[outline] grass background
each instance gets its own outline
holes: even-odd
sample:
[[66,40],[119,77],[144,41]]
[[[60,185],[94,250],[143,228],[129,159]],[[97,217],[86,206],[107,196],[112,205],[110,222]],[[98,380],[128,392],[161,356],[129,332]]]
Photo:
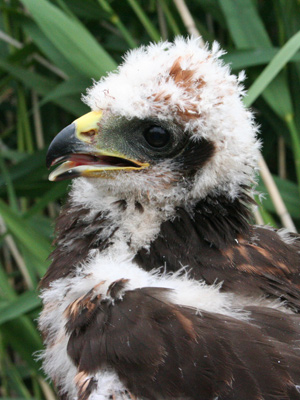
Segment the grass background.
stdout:
[[[0,237],[0,399],[55,399],[52,387],[45,381],[39,362],[34,361],[32,354],[42,348],[42,341],[35,324],[40,310],[40,302],[37,296],[37,284],[49,264],[47,257],[50,252],[54,219],[66,194],[68,182],[52,183],[47,181],[48,172],[45,167],[45,154],[47,146],[58,131],[89,109],[79,99],[87,86],[120,63],[124,52],[139,45],[188,33],[174,0],[0,0]],[[300,0],[186,0],[186,4],[192,15],[197,29],[210,44],[215,39],[228,51],[223,60],[231,64],[234,74],[245,69],[248,77],[245,85],[250,89],[244,103],[251,105],[261,126],[261,136],[264,143],[263,154],[296,228],[300,228],[299,188],[300,184]],[[267,195],[259,209],[264,222],[280,227],[281,221],[261,179],[258,190]]]

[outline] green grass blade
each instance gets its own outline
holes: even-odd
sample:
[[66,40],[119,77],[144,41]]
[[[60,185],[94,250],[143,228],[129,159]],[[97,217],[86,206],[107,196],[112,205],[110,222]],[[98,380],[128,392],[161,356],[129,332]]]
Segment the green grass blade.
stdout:
[[38,214],[38,215],[31,216],[33,217],[27,219],[28,224],[37,232],[42,236],[48,241],[51,236],[52,238],[53,232],[53,222],[50,218],[45,215],[41,214]]
[[[41,349],[42,345],[40,336],[32,322],[28,317],[22,316],[7,322],[0,327],[0,331],[6,342],[6,344],[10,344],[13,349],[19,353],[23,360],[27,362],[28,366],[34,370],[37,374],[41,375],[40,366],[40,362],[34,361],[33,353],[38,350]],[[18,298],[14,290],[11,286],[8,278],[1,264],[0,265],[0,286],[1,294],[6,296],[6,298],[12,301],[16,301]],[[36,298],[37,294],[35,294]]]
[[32,322],[28,317],[23,316],[18,318],[14,320],[9,321],[2,325],[0,329],[7,344],[18,353],[27,364],[31,368],[39,375],[42,375],[41,366],[41,362],[35,361],[33,354],[42,348],[42,342],[39,334],[35,326]]
[[[225,0],[220,3],[227,21],[231,36],[238,49],[253,48],[263,46],[267,49],[272,50],[272,43],[265,28],[256,8],[251,0]],[[288,107],[290,113],[292,113],[292,104],[286,77],[283,73],[281,73],[270,82],[267,90],[263,91],[263,97],[271,107],[278,115],[282,116]],[[280,91],[279,93],[278,87],[280,87]],[[283,103],[283,96],[285,101]]]
[[45,273],[47,264],[46,260],[50,252],[50,242],[47,241],[32,228],[28,224],[21,216],[11,210],[5,203],[1,198],[0,201],[0,213],[5,222],[6,225],[10,232],[41,262],[41,269],[43,273]]
[[264,223],[264,224],[272,226],[276,228],[277,226],[276,222],[272,215],[264,208],[266,207],[260,206],[259,207],[259,211],[263,219]]
[[168,4],[167,6],[166,0],[161,0],[160,3],[164,13],[166,17],[166,19],[169,25],[172,30],[174,35],[180,35],[181,33],[176,21],[174,17],[169,9]]
[[[287,78],[282,69],[285,65],[296,53],[300,47],[300,31],[292,37],[276,55],[250,88],[247,97],[244,99],[247,106],[251,105],[261,93],[271,107],[287,124],[293,143],[293,150],[294,154],[296,171],[300,190],[300,139],[294,121],[294,114],[292,100]],[[238,48],[256,47],[258,43],[270,48],[272,45],[261,19],[252,1],[250,0],[225,0],[220,2],[228,23],[232,38]]]
[[1,263],[0,264],[0,293],[1,297],[12,300],[16,298],[17,296],[15,293],[14,289],[12,288],[5,270],[4,269]]
[[[51,92],[58,83],[52,79],[46,78],[34,72],[30,71],[18,66],[13,65],[5,61],[0,60],[0,67],[6,70],[10,74],[20,81],[27,87],[35,90],[40,95],[44,96]],[[54,99],[53,101],[61,107],[76,116],[81,115],[88,111],[88,107],[78,100],[69,97],[64,99]]]
[[105,12],[108,13],[110,22],[116,26],[119,30],[128,44],[131,48],[134,48],[138,45],[128,29],[125,26],[120,19],[119,14],[118,16],[110,5],[107,0],[98,0],[98,2]]
[[245,99],[245,105],[250,106],[256,99],[265,89],[276,76],[280,71],[299,49],[300,47],[300,30],[290,39],[276,55],[273,59],[263,71],[250,88],[247,95]]
[[156,42],[160,41],[160,35],[158,31],[150,20],[145,13],[142,8],[136,0],[127,0],[127,1],[134,11],[142,24],[152,40]]
[[64,56],[61,52],[59,52],[53,44],[47,37],[34,21],[27,19],[22,23],[22,27],[26,33],[33,41],[45,56],[49,58],[54,64],[56,66],[60,69],[67,75],[70,77],[78,75],[78,71]]
[[7,375],[9,382],[9,384],[14,391],[20,396],[27,400],[31,399],[31,396],[29,391],[25,385],[17,369],[7,358],[6,360],[7,368]]
[[278,76],[276,76],[272,82],[264,89],[263,94],[265,99],[274,112],[281,118],[284,120],[288,114],[293,114],[293,105],[290,90],[288,84],[287,77],[285,71],[281,71]]
[[[282,196],[282,198],[292,218],[300,220],[300,208],[299,206],[300,202],[300,198],[298,190],[297,184],[293,182],[286,179],[283,179],[275,175],[273,175],[274,180]],[[261,178],[260,177],[259,182],[257,188],[258,192],[266,194],[263,204],[267,211],[274,213],[276,212],[275,208],[270,198],[267,194],[267,190]]]
[[64,196],[66,192],[68,184],[70,183],[66,182],[59,182],[52,186],[52,188],[48,191],[37,201],[35,205],[30,208],[24,215],[25,218],[30,218],[35,214],[44,209],[49,203],[58,199]]
[[58,99],[63,98],[70,96],[76,96],[80,100],[81,93],[85,92],[86,88],[92,84],[91,79],[84,77],[77,77],[75,78],[71,78],[67,81],[63,82],[58,85],[44,97],[40,104],[43,105],[50,101],[54,101]]
[[256,48],[258,45],[262,47],[267,47],[271,46],[271,42],[262,23],[254,4],[254,2],[250,0],[217,0],[224,14],[233,40],[237,47],[241,49],[246,48]]
[[88,77],[99,78],[108,71],[112,70],[116,68],[116,63],[108,54],[97,42],[94,38],[82,24],[71,18],[54,5],[45,0],[39,0],[38,8],[35,0],[20,0],[25,5],[32,15],[34,19],[46,36],[53,44],[76,69]]
[[16,162],[18,162],[26,158],[27,155],[28,154],[17,151],[11,149],[1,148],[1,154],[3,158],[11,161],[15,163]]
[[9,203],[13,210],[16,211],[18,210],[18,204],[16,195],[14,187],[9,173],[5,163],[2,156],[2,152],[0,148],[0,170],[2,174],[4,180],[7,187],[7,191],[8,195]]
[[10,74],[21,81],[24,85],[32,89],[34,89],[39,93],[37,94],[46,95],[56,84],[56,82],[48,78],[42,77],[41,75],[32,72],[21,67],[16,66],[12,64],[2,60],[0,60],[0,67],[6,70]]
[[[11,166],[8,170],[10,178],[13,183],[14,181],[22,178],[23,182],[27,179],[38,169],[42,167],[45,168],[45,164],[46,150],[42,150],[36,152],[32,155],[27,156],[17,164]],[[2,176],[0,176],[0,187],[5,186],[6,182]]]
[[[274,57],[280,49],[276,47],[271,47],[269,48],[259,48],[247,50],[231,50],[226,54],[222,57],[225,63],[230,63],[232,70],[239,70],[250,67],[268,64]],[[290,62],[300,62],[300,52],[297,52],[290,60]]]
[[37,297],[37,293],[34,291],[28,291],[17,297],[18,298],[11,301],[4,306],[0,307],[0,325],[8,321],[12,320],[25,314],[28,312],[40,307],[41,303],[40,299]]
[[36,287],[41,277],[44,275],[45,271],[44,266],[43,268],[43,263],[32,254],[31,251],[26,248],[22,243],[18,242],[17,243],[23,258],[29,278],[33,288]]
[[[20,81],[27,87],[35,90],[40,95],[44,96],[51,92],[57,84],[57,82],[53,80],[31,71],[29,71],[21,67],[16,66],[4,61],[0,60],[0,67],[6,70],[10,74]],[[79,116],[85,113],[89,110],[87,106],[80,101],[79,98],[75,99],[71,97],[67,97],[63,99],[57,98],[52,101],[57,104],[62,108],[71,113],[75,116]]]
[[25,90],[22,86],[22,88],[19,88],[18,93],[19,117],[22,122],[24,138],[25,147],[27,152],[29,153],[33,153],[34,149],[34,147],[32,137],[32,133],[31,131],[29,119],[25,97]]

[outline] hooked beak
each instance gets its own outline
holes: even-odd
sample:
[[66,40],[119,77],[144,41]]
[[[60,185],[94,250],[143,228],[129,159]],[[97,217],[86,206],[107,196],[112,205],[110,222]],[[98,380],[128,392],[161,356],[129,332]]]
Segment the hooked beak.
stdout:
[[82,176],[91,177],[103,177],[108,171],[129,170],[139,170],[148,167],[148,163],[142,162],[129,158],[115,150],[106,148],[105,143],[101,143],[100,123],[102,116],[102,111],[94,111],[86,114],[76,120],[61,131],[54,139],[49,147],[46,158],[46,164],[48,168],[58,164],[63,163],[49,174],[49,181],[58,181]]

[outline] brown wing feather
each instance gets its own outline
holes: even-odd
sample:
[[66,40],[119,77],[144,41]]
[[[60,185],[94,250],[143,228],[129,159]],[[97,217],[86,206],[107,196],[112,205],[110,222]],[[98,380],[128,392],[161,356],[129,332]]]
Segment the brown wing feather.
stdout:
[[143,288],[125,292],[122,298],[110,300],[86,296],[70,306],[66,313],[68,320],[66,328],[70,336],[68,347],[68,353],[81,374],[92,374],[103,367],[110,367],[114,369],[130,392],[143,399],[174,398],[188,399],[253,400],[257,399],[272,400],[300,399],[300,394],[295,385],[300,382],[300,353],[298,340],[300,332],[300,315],[284,314],[278,310],[256,307],[249,308],[250,318],[249,322],[237,320],[221,315],[204,312],[199,315],[192,309],[175,305],[168,300],[168,293],[167,289],[151,288]]
[[[228,202],[225,197],[206,199],[197,204],[192,214],[182,208],[178,208],[176,218],[164,222],[161,226],[160,234],[147,248],[138,250],[134,261],[147,271],[164,265],[168,271],[176,271],[184,265],[189,267],[192,278],[203,279],[209,284],[223,281],[223,290],[244,294],[259,294],[283,300],[297,313],[300,309],[300,237],[292,233],[287,243],[276,231],[261,227],[253,227],[248,224],[249,212],[244,203],[250,202],[245,194],[233,202]],[[90,250],[94,249],[103,250],[113,243],[116,226],[104,240],[100,234],[104,227],[113,223],[106,214],[100,213],[90,221],[87,217],[90,211],[67,204],[57,222],[57,231],[56,248],[51,255],[52,263],[41,283],[42,288],[47,288],[52,281],[72,274],[77,264],[86,259]],[[118,201],[113,206],[121,212],[126,208],[126,201]]]
[[[276,231],[262,227],[252,227],[245,223],[246,214],[242,217],[243,209],[239,203],[230,205],[230,210],[217,205],[199,205],[199,210],[193,217],[185,209],[178,209],[177,218],[162,223],[160,234],[151,244],[150,249],[142,249],[136,254],[135,261],[146,270],[151,270],[153,266],[166,265],[167,269],[173,271],[179,270],[183,265],[188,266],[192,277],[196,279],[203,279],[209,284],[216,282],[223,282],[223,290],[248,295],[262,295],[283,300],[296,312],[300,312],[300,238],[294,234],[291,237],[291,243],[287,243]],[[203,214],[205,209],[207,214]],[[220,203],[224,204],[225,200]]]

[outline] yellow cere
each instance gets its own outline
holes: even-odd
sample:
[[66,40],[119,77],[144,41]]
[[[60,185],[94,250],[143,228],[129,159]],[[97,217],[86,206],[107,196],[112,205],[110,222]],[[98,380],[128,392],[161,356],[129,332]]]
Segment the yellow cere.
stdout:
[[101,119],[103,112],[101,111],[92,111],[80,117],[74,121],[74,123],[76,127],[76,136],[82,140],[85,139],[80,136],[81,133],[87,132],[98,129],[98,124]]

